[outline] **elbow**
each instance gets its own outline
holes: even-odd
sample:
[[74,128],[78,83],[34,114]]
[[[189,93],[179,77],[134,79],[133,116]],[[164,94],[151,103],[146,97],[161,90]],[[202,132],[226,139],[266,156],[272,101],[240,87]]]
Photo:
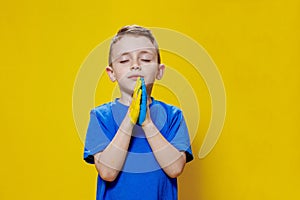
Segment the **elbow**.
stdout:
[[186,158],[184,153],[182,153],[183,156],[175,162],[167,167],[165,170],[165,171],[170,178],[176,178],[180,175],[181,175],[184,169],[186,161]]
[[177,163],[179,164],[174,164],[170,166],[165,169],[166,174],[171,178],[176,178],[180,175],[182,174],[183,170],[185,165],[180,163],[181,164]]
[[[109,182],[112,182],[117,178],[119,171],[115,169],[109,167],[101,163],[99,157],[96,159],[95,160],[95,166],[98,173],[102,180]],[[98,156],[101,154],[96,155]]]
[[118,176],[118,172],[115,170],[99,170],[98,172],[101,178],[105,181],[109,182],[113,182],[116,178]]
[[179,168],[175,168],[168,173],[168,176],[171,178],[176,178],[180,175],[181,175],[183,171],[183,166],[182,168],[178,167]]
[[108,167],[104,165],[100,164],[102,163],[97,163],[95,164],[96,168],[96,169],[98,173],[102,180],[110,182],[113,182],[116,178],[118,175],[119,171],[116,170]]

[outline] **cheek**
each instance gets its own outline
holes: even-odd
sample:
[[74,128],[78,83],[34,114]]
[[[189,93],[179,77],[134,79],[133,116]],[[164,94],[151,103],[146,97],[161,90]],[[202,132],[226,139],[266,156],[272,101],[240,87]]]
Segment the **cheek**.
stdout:
[[119,69],[115,71],[115,76],[116,74],[117,79],[121,79],[125,76],[126,78],[126,74],[128,73],[128,70],[127,70],[123,68],[124,69],[120,68]]
[[146,73],[145,79],[145,83],[147,84],[151,84],[155,82],[156,76],[156,71],[148,71],[150,72]]
[[145,73],[144,71],[145,75],[145,80],[146,84],[150,84],[154,82],[156,78],[157,70],[156,71],[156,66],[151,66],[150,68],[150,66],[147,68],[145,68]]

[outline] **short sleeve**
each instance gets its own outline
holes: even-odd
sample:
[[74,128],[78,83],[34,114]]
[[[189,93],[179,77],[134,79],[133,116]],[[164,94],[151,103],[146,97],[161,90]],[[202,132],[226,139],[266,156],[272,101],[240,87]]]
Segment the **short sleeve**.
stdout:
[[107,127],[111,126],[105,122],[110,120],[108,119],[106,120],[94,110],[93,109],[90,113],[90,119],[86,135],[84,151],[84,159],[87,163],[94,164],[94,154],[103,151],[110,142],[110,137],[109,139],[108,133],[109,129],[107,129]]
[[176,148],[180,151],[182,151],[186,153],[186,162],[189,162],[193,160],[193,156],[190,141],[188,130],[184,117],[181,111],[179,110],[172,110],[172,113],[169,113],[170,116],[172,116],[171,120],[169,124],[169,129],[171,140],[170,138],[170,143]]

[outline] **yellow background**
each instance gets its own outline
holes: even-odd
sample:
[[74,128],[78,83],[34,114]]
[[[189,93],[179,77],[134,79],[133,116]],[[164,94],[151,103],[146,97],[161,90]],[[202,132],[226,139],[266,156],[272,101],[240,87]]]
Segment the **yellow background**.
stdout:
[[[300,115],[300,71],[299,66],[300,40],[299,36],[300,2],[293,0],[255,0],[167,1],[85,1],[2,1],[0,5],[0,45],[1,49],[0,80],[1,104],[1,141],[0,200],[17,199],[73,199],[95,199],[96,172],[93,166],[85,164],[82,159],[83,146],[74,124],[72,110],[72,92],[76,75],[83,61],[95,46],[112,35],[122,26],[128,24],[138,24],[148,27],[160,27],[173,29],[186,34],[193,38],[205,48],[218,66],[225,85],[227,97],[227,114],[224,128],[220,138],[212,152],[205,158],[200,161],[197,157],[203,135],[193,142],[195,160],[187,165],[183,175],[179,179],[180,199],[211,200],[270,199],[300,199],[300,153],[299,149],[300,129],[299,123]],[[209,112],[207,108],[201,107],[204,111],[203,133],[207,127]],[[101,99],[97,96],[96,102],[101,104]],[[175,99],[171,97],[171,104]]]

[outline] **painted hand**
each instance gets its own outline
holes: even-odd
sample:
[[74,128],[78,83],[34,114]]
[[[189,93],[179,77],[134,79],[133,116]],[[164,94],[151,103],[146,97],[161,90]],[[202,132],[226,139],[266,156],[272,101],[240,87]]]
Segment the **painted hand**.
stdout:
[[142,91],[141,99],[140,108],[140,112],[138,121],[138,125],[142,125],[145,120],[146,116],[147,108],[147,94],[145,82],[143,78],[141,79],[142,85],[141,83]]
[[142,83],[140,77],[138,77],[133,93],[132,101],[130,106],[129,109],[129,113],[130,119],[133,124],[136,124],[139,117],[140,110],[140,106],[142,91],[141,87]]

